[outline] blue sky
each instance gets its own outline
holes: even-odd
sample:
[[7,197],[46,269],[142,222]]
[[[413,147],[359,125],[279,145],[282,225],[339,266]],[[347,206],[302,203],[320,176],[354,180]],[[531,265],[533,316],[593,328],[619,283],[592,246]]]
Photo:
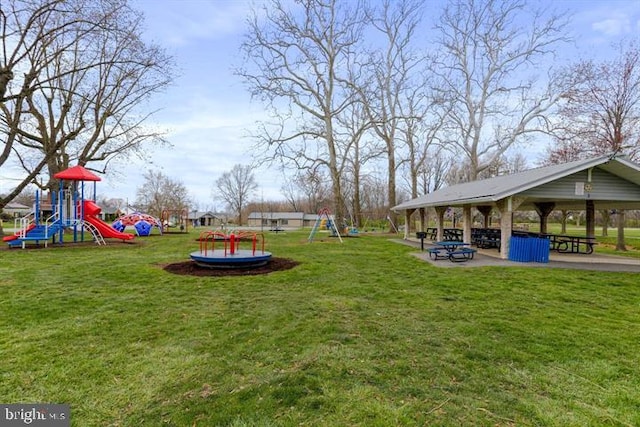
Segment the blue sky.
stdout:
[[[238,163],[250,164],[253,142],[245,136],[254,123],[263,117],[263,107],[257,102],[252,103],[239,78],[233,75],[233,67],[240,64],[239,44],[245,32],[245,19],[251,3],[247,0],[132,0],[132,5],[145,13],[147,25],[146,37],[163,46],[176,60],[180,75],[168,91],[153,98],[152,107],[162,109],[150,121],[159,128],[168,130],[167,138],[174,146],[148,151],[147,160],[118,165],[117,173],[107,177],[98,186],[99,196],[124,198],[133,203],[137,189],[144,182],[143,175],[146,169],[160,170],[168,176],[185,184],[200,209],[223,209],[222,202],[212,200],[211,194],[216,179]],[[593,56],[604,58],[611,52],[610,44],[623,38],[640,37],[640,0],[548,0],[540,2],[544,6],[570,10],[574,13],[570,28],[576,38],[576,47],[559,54],[559,60]],[[256,170],[256,176],[260,187],[258,194],[269,200],[282,199],[279,194],[282,178],[279,171]],[[424,0],[433,6],[431,15],[438,16],[441,0]]]

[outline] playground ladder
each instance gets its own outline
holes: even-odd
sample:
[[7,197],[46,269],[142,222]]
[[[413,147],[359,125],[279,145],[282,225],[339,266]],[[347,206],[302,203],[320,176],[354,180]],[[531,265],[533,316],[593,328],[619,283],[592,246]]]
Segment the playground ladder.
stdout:
[[335,223],[335,220],[333,216],[327,208],[323,208],[318,214],[318,216],[310,234],[308,238],[308,242],[311,243],[319,227],[324,216],[337,236],[341,243],[343,243],[341,236],[339,232]]
[[18,233],[18,238],[22,238],[26,237],[27,230],[35,221],[36,214],[34,210],[22,217],[14,219],[14,228]]
[[98,245],[106,245],[106,243],[98,229],[92,224],[86,221],[83,221],[83,225],[86,229],[90,231],[95,241]]

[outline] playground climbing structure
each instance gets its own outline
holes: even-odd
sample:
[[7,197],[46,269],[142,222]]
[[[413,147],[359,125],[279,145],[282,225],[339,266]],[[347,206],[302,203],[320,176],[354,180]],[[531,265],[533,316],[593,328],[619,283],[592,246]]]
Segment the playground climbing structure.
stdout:
[[[71,234],[74,242],[85,241],[85,230],[97,244],[104,244],[104,238],[114,238],[124,240],[133,239],[133,235],[117,231],[103,221],[99,216],[101,209],[95,204],[96,182],[102,179],[83,167],[78,165],[58,173],[53,176],[60,181],[59,191],[50,193],[50,209],[45,210],[41,202],[39,193],[37,193],[33,211],[15,223],[15,234],[3,237],[3,241],[11,247],[25,247],[28,242],[36,243],[43,242],[46,248],[49,241],[63,243],[65,236]],[[93,199],[85,198],[85,181],[93,182]],[[47,212],[48,217],[42,213]]]
[[309,243],[313,242],[315,235],[320,228],[325,228],[331,232],[333,236],[337,236],[341,243],[343,242],[340,234],[336,225],[335,220],[333,216],[328,208],[322,208],[318,213],[318,215],[313,227],[308,238]]

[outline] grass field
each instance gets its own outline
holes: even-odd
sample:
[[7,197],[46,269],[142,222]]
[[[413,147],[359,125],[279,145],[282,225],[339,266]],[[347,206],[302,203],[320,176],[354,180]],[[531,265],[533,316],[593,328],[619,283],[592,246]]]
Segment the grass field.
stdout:
[[261,276],[216,278],[175,276],[164,271],[161,265],[188,260],[188,253],[197,249],[196,234],[153,236],[136,245],[114,243],[106,247],[74,247],[34,250],[0,250],[0,402],[70,403],[73,426],[397,426],[565,426],[640,426],[640,282],[637,274],[517,267],[440,269],[409,255],[414,249],[393,242],[382,235],[345,239],[344,245],[327,237],[308,245],[305,231],[266,236],[268,248],[275,256],[295,259],[301,264],[294,269]]

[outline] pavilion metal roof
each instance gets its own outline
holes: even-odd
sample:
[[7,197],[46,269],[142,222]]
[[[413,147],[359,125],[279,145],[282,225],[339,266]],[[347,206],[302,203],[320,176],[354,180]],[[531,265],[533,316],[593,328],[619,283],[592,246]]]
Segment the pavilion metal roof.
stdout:
[[[424,207],[455,206],[470,205],[474,206],[487,205],[494,205],[497,201],[520,194],[544,185],[581,172],[596,168],[640,187],[640,165],[634,163],[624,156],[607,155],[599,157],[532,169],[518,173],[454,185],[424,195],[393,207],[393,211],[399,211]],[[574,205],[578,202],[584,203],[573,199],[564,201],[566,205]],[[638,208],[627,201],[629,207]],[[640,198],[636,202],[640,207]],[[563,200],[556,200],[561,205]],[[530,199],[530,204],[536,200]]]

